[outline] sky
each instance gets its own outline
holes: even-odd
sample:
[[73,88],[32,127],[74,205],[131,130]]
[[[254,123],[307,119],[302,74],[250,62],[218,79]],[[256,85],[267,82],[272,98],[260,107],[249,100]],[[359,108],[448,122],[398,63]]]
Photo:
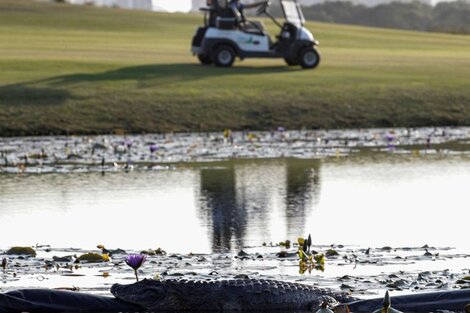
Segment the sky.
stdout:
[[159,6],[169,11],[189,11],[191,8],[191,0],[154,0],[154,4]]

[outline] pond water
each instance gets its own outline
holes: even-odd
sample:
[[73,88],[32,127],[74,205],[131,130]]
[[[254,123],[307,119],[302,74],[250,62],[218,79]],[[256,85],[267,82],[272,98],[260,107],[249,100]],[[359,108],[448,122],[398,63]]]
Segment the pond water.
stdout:
[[[470,288],[470,281],[461,280],[470,274],[468,235],[468,184],[470,177],[470,128],[426,128],[422,129],[381,129],[330,131],[283,131],[248,133],[178,134],[127,136],[0,138],[0,259],[7,258],[7,267],[0,274],[0,291],[29,287],[77,287],[84,291],[108,295],[111,283],[129,283],[134,275],[124,263],[125,254],[112,255],[109,262],[75,263],[81,254],[100,251],[96,246],[101,244],[111,249],[122,248],[128,253],[150,252],[149,259],[141,269],[141,277],[168,276],[215,279],[233,278],[240,274],[271,279],[278,279],[346,290],[359,297],[378,296],[385,288],[404,293],[451,289]],[[300,274],[296,246],[287,249],[279,246],[279,241],[294,241],[312,234],[314,250],[325,254],[331,248],[340,255],[327,257],[324,271]],[[6,250],[13,246],[34,246],[37,257],[8,256]],[[153,255],[157,247],[168,251],[167,255]]]
[[0,176],[0,246],[47,244],[57,247],[78,247],[91,250],[98,244],[114,247],[141,249],[162,247],[177,253],[238,251],[244,247],[297,238],[311,233],[316,244],[343,244],[363,246],[447,246],[469,251],[467,222],[468,196],[468,183],[470,179],[470,158],[465,156],[446,157],[430,156],[393,156],[381,154],[317,160],[279,159],[231,161],[180,165],[149,172],[141,171],[108,173],[28,174]]

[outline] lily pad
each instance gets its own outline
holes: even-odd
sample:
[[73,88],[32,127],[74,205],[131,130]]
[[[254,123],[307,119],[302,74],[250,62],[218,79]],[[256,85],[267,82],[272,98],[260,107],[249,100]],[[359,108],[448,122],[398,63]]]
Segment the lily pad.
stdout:
[[67,256],[61,257],[53,256],[53,260],[54,262],[63,263],[69,263],[73,262],[73,256]]
[[82,277],[87,276],[83,274],[67,273],[65,274],[61,274],[61,276],[68,277]]
[[[102,262],[107,261],[103,256],[103,255],[95,253],[88,253],[81,255],[78,259],[79,261],[94,262]],[[109,258],[108,259],[109,261]]]
[[166,255],[167,253],[166,251],[160,248],[159,248],[155,250],[155,254],[158,255]]
[[33,248],[29,247],[25,247],[15,246],[16,247],[12,247],[5,253],[8,255],[24,255],[36,257],[36,252]]
[[339,254],[336,250],[332,249],[330,249],[326,251],[325,256],[328,258],[336,257],[340,255]]

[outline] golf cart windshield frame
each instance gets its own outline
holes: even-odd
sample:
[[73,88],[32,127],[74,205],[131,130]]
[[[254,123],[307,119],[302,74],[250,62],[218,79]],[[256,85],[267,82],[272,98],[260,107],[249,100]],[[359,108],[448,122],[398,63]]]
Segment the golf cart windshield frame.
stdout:
[[281,5],[285,19],[288,22],[298,27],[302,27],[305,23],[305,19],[300,5],[297,0],[281,0]]

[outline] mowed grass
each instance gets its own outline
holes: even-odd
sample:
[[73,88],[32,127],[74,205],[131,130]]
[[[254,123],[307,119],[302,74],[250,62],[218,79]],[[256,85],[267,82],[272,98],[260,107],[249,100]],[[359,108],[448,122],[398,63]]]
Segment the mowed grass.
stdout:
[[[201,66],[190,52],[190,42],[196,27],[202,23],[201,15],[169,14],[33,2],[26,0],[0,0],[0,136],[50,134],[85,134],[122,132],[217,131],[225,128],[263,130],[283,126],[291,129],[310,128],[345,128],[395,126],[470,125],[470,36],[400,31],[308,22],[308,26],[321,44],[322,64],[314,70],[287,67],[281,59],[255,59],[238,62],[230,69]],[[268,20],[264,20],[274,36],[278,29]]]

